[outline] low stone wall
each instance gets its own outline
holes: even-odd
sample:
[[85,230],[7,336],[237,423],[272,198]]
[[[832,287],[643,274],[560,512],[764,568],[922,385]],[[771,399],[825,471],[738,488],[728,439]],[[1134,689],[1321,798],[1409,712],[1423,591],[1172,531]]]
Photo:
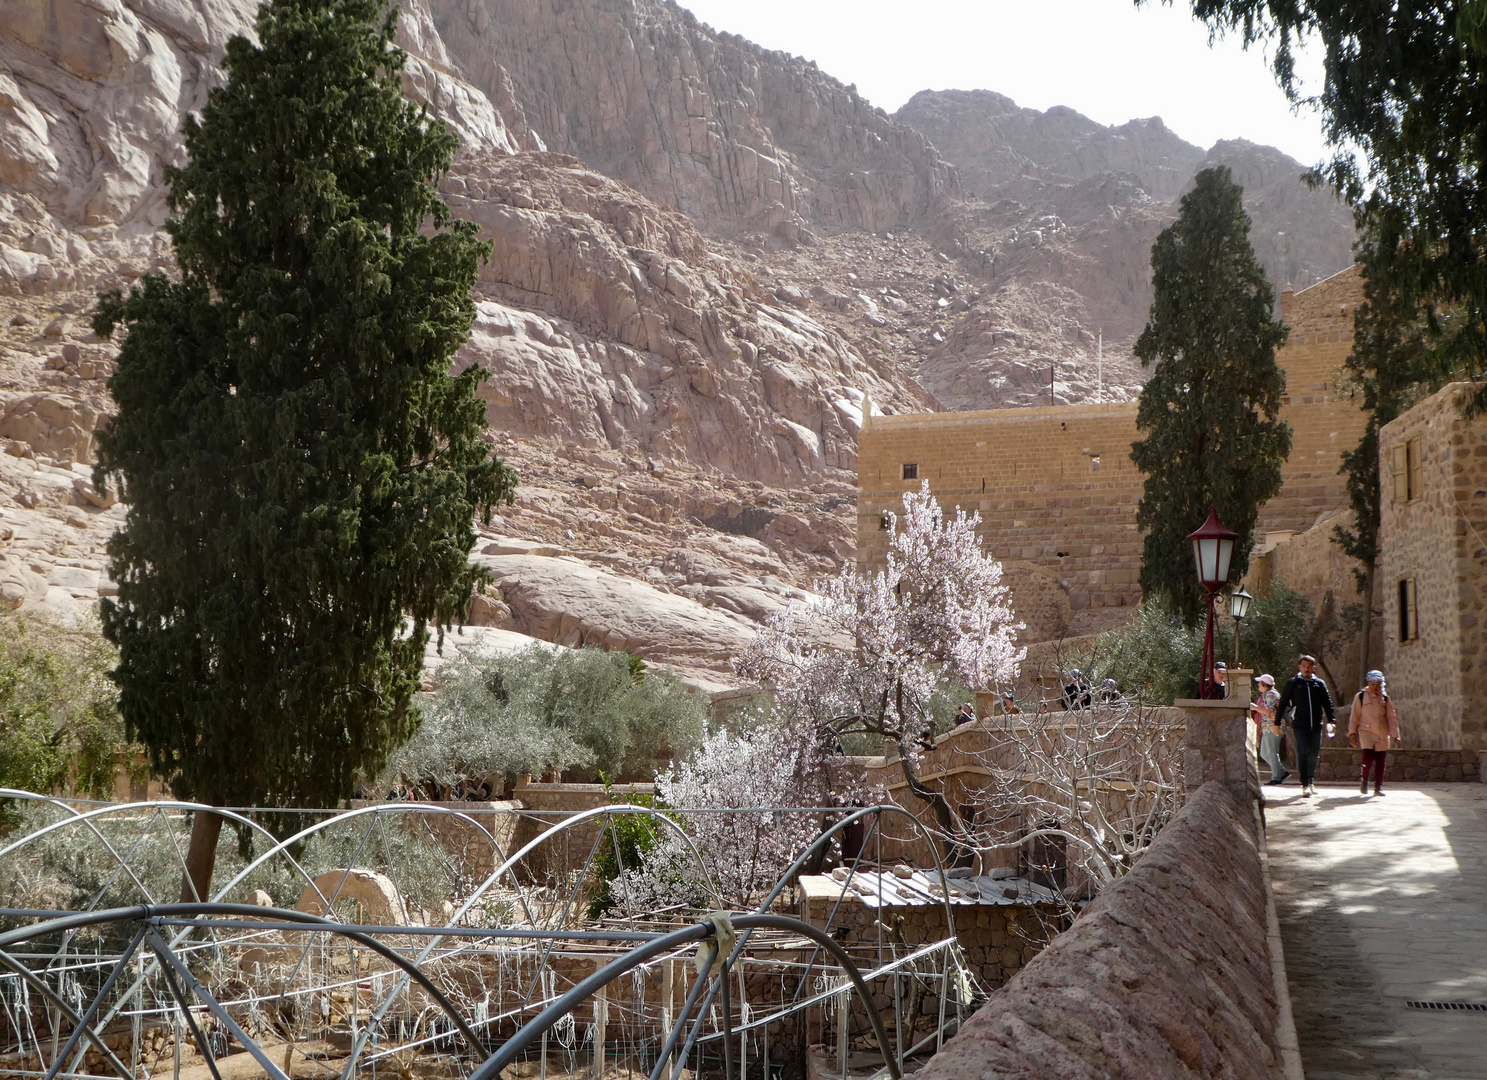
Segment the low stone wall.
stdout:
[[[1479,750],[1471,749],[1445,749],[1410,748],[1389,750],[1386,760],[1386,782],[1477,781],[1481,779]],[[1322,748],[1316,779],[1356,781],[1360,776],[1361,750],[1344,748]]]
[[1081,916],[984,1005],[918,1075],[918,1080],[960,1080],[965,1077],[1030,1078],[1106,1077],[1136,1080],[1202,1076],[1273,1080],[1283,1075],[1277,1034],[1280,1019],[1267,937],[1266,892],[1252,808],[1222,782],[1208,782],[1195,793],[1129,874],[1105,890]]

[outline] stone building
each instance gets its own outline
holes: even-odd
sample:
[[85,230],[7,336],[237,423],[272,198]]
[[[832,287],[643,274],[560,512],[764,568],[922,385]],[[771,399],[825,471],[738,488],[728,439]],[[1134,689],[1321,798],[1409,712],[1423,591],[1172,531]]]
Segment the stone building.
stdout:
[[[865,417],[859,440],[857,548],[859,565],[879,565],[887,546],[884,514],[901,510],[903,492],[926,480],[944,505],[980,511],[987,549],[1004,562],[1018,613],[1028,624],[1027,641],[1094,633],[1120,622],[1141,597],[1138,584],[1142,539],[1135,521],[1144,478],[1128,457],[1136,437],[1136,405],[1127,403]],[[1351,350],[1353,309],[1362,298],[1361,280],[1353,267],[1301,292],[1282,294],[1282,315],[1292,330],[1277,357],[1288,378],[1281,415],[1293,428],[1293,446],[1282,492],[1261,509],[1259,550],[1310,528],[1321,516],[1347,506],[1345,480],[1339,473],[1342,454],[1356,445],[1366,423],[1361,410],[1335,387],[1336,371]]]
[[1379,576],[1383,603],[1384,663],[1390,693],[1399,709],[1405,745],[1487,751],[1487,545],[1487,418],[1466,419],[1461,408],[1472,387],[1456,382],[1423,401],[1380,430],[1380,460],[1382,491]]

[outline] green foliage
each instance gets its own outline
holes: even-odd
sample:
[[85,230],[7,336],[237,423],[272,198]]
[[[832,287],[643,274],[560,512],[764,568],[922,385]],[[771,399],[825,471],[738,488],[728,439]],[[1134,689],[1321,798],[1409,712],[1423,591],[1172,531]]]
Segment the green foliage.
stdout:
[[117,708],[117,693],[106,677],[116,654],[94,634],[70,633],[8,617],[0,619],[0,786],[40,793],[66,792],[104,798],[112,792],[116,752],[124,741],[124,730]]
[[701,741],[707,702],[674,677],[646,670],[625,653],[589,648],[556,651],[536,645],[515,654],[460,655],[439,671],[435,687],[423,705],[424,718],[419,732],[392,757],[380,783],[385,786],[431,783],[439,793],[480,784],[492,776],[541,775],[556,769],[580,768],[591,775],[652,777],[658,758],[684,756]]
[[[1095,685],[1106,678],[1114,678],[1123,695],[1152,704],[1169,704],[1176,698],[1196,698],[1205,627],[1187,625],[1172,608],[1158,601],[1145,601],[1128,624],[1100,635],[1090,652],[1072,660]],[[1306,599],[1280,583],[1274,583],[1269,594],[1254,600],[1242,631],[1242,661],[1257,674],[1269,672],[1281,683],[1294,669],[1296,657],[1304,651],[1316,617]],[[1223,616],[1215,621],[1215,651],[1220,660],[1233,656],[1233,621]]]
[[[641,869],[644,854],[655,849],[660,831],[655,821],[646,815],[634,814],[618,814],[611,817],[609,825],[601,835],[593,864],[593,872],[599,884],[589,904],[588,914],[591,919],[602,918],[619,908],[619,900],[614,894],[613,883],[624,870],[633,873]],[[624,802],[636,805],[655,807],[659,803],[654,793],[639,792],[632,787],[622,795],[606,784],[606,790],[612,803]]]
[[[1216,30],[1240,32],[1246,44],[1261,43],[1273,54],[1276,76],[1293,102],[1319,105],[1333,157],[1318,168],[1317,177],[1330,181],[1354,207],[1361,228],[1376,230],[1377,255],[1370,273],[1434,322],[1442,311],[1455,311],[1461,327],[1431,343],[1438,367],[1480,380],[1487,371],[1487,188],[1479,180],[1487,158],[1487,55],[1483,50],[1487,8],[1480,0],[1418,0],[1406,3],[1381,3],[1376,0],[1191,0],[1192,12]],[[1304,40],[1323,57],[1324,85],[1303,85],[1295,79],[1293,47]],[[1487,386],[1480,386],[1472,404],[1478,409],[1487,406]]]
[[478,367],[451,377],[449,360],[469,334],[476,267],[488,252],[471,223],[452,220],[435,187],[453,159],[457,138],[400,93],[403,53],[392,45],[396,15],[378,0],[280,0],[259,10],[255,43],[237,36],[226,47],[226,81],[185,126],[187,165],[169,171],[172,237],[180,278],[149,274],[127,295],[103,294],[94,324],[99,335],[127,329],[110,388],[120,410],[101,433],[97,484],[117,478],[130,509],[125,528],[109,544],[120,596],[103,604],[103,631],[121,650],[115,677],[128,732],[147,746],[151,769],[181,796],[216,804],[322,806],[350,796],[357,773],[374,773],[417,726],[412,704],[430,626],[458,621],[478,574],[468,563],[474,516],[511,497],[515,475],[486,448]]
[[1203,594],[1195,579],[1187,534],[1202,525],[1211,507],[1238,534],[1229,579],[1237,582],[1247,570],[1259,507],[1279,491],[1291,441],[1290,428],[1277,418],[1285,381],[1274,355],[1287,329],[1273,318],[1274,293],[1248,241],[1249,220],[1242,207],[1242,191],[1225,166],[1199,172],[1193,190],[1182,198],[1179,219],[1161,233],[1152,249],[1154,297],[1149,320],[1133,350],[1145,366],[1156,365],[1140,396],[1136,426],[1147,435],[1132,445],[1131,458],[1146,476],[1137,522],[1146,532],[1140,581],[1144,596],[1162,598],[1191,626],[1202,611]]

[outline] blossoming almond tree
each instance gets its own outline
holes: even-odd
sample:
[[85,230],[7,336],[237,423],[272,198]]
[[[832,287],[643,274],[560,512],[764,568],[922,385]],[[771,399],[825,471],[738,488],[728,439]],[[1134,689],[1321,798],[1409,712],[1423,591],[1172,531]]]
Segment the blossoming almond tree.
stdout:
[[670,830],[658,831],[655,844],[642,852],[640,867],[623,868],[616,886],[631,915],[680,903],[702,906],[715,904],[696,868],[698,856],[727,906],[744,911],[757,904],[819,831],[814,817],[800,809],[815,804],[802,771],[799,748],[787,728],[763,725],[747,732],[714,731],[691,758],[655,778],[658,803],[672,813],[693,840],[689,846]]
[[890,541],[884,569],[864,574],[845,566],[837,576],[816,585],[821,601],[810,608],[791,607],[773,619],[734,664],[740,675],[760,681],[774,692],[777,711],[795,730],[815,736],[808,741],[818,761],[842,734],[855,732],[883,737],[895,746],[909,791],[932,807],[938,826],[947,839],[960,838],[965,831],[945,794],[919,778],[917,766],[921,752],[933,745],[933,718],[929,707],[939,677],[948,671],[973,688],[987,688],[1013,680],[1026,653],[1015,641],[1022,627],[1010,605],[1000,563],[984,551],[975,530],[980,518],[957,507],[952,517],[942,511],[925,481],[919,492],[905,493],[903,518],[889,514]]

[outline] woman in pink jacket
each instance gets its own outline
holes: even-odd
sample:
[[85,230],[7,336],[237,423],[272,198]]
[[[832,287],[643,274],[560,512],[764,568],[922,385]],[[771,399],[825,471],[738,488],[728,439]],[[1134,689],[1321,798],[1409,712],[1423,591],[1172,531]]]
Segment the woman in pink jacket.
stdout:
[[1374,771],[1374,794],[1381,797],[1386,754],[1391,742],[1400,746],[1399,729],[1396,711],[1384,688],[1384,676],[1381,671],[1374,670],[1367,672],[1365,688],[1357,693],[1353,699],[1348,731],[1350,745],[1362,748],[1362,761],[1360,794],[1367,794],[1370,769]]

